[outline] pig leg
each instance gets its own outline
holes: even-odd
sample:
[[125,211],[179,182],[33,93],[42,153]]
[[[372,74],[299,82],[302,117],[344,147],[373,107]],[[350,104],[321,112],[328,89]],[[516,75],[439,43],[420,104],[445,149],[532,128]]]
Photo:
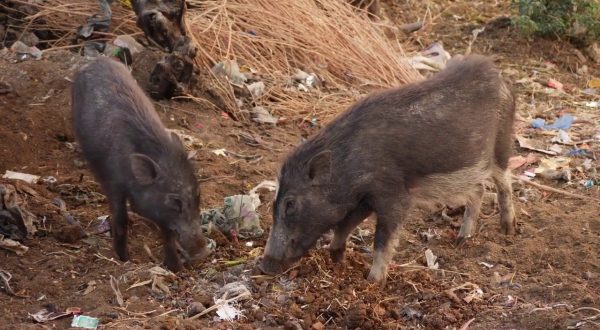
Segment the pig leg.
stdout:
[[111,230],[113,241],[113,248],[121,261],[125,261],[129,260],[128,245],[128,223],[129,221],[127,213],[126,198],[125,194],[117,189],[112,189],[112,193],[109,194],[109,200],[111,213],[113,216]]
[[164,248],[164,263],[167,268],[173,272],[177,272],[183,269],[183,265],[178,254],[177,247],[177,235],[172,231],[167,229],[161,228],[164,238],[165,243]]
[[507,235],[514,235],[516,230],[515,210],[514,209],[512,197],[512,184],[510,180],[509,172],[505,169],[498,168],[493,172],[492,177],[498,190],[498,200],[500,211],[500,220],[502,232]]
[[463,222],[460,229],[457,239],[457,244],[460,245],[462,244],[475,233],[475,230],[477,226],[477,222],[481,206],[482,199],[484,190],[482,185],[478,185],[476,189],[472,192],[469,199],[466,204],[463,218]]
[[374,254],[373,263],[367,278],[370,282],[378,282],[384,287],[387,275],[388,265],[392,258],[398,242],[397,233],[401,223],[404,221],[409,209],[409,203],[406,201],[397,201],[387,199],[376,204],[374,210],[377,215],[377,219],[376,230],[374,240]]
[[337,226],[334,231],[334,236],[329,246],[330,254],[333,262],[337,263],[343,260],[347,239],[354,229],[371,214],[372,211],[366,203],[361,203],[358,207],[350,212]]

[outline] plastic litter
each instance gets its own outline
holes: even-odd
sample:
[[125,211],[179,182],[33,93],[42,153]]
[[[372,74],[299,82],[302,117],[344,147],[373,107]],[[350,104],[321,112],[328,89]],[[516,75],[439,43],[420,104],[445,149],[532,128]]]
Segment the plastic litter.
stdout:
[[38,219],[28,211],[22,208],[18,204],[18,198],[15,189],[12,185],[0,185],[0,247],[14,252],[22,256],[29,248],[19,243],[37,231],[34,222]]
[[124,49],[128,49],[132,57],[133,56],[134,56],[140,52],[145,48],[131,36],[129,35],[118,35],[112,42],[114,45],[120,47]]
[[554,79],[550,78],[549,80],[548,78],[547,85],[548,87],[553,88],[560,91],[564,91],[564,85],[558,81]]
[[297,72],[291,77],[293,81],[297,84],[298,91],[308,92],[312,88],[316,88],[320,83],[319,79],[315,73],[310,73],[310,74],[306,72],[301,70],[297,70]]
[[236,307],[231,304],[230,299],[237,297],[236,301],[237,300],[243,300],[251,298],[251,293],[247,287],[243,282],[234,282],[227,284],[218,290],[216,294],[218,298],[215,297],[215,305],[218,307],[216,312],[220,320],[228,321],[232,321],[241,316],[242,315],[242,311]]
[[246,87],[252,96],[256,99],[263,95],[266,87],[264,83],[265,82],[259,81],[246,85]]
[[427,267],[431,269],[437,269],[439,268],[439,264],[436,262],[437,258],[430,249],[427,249],[425,252],[426,259],[427,263]]
[[544,147],[542,142],[531,139],[528,139],[520,135],[516,135],[519,145],[521,148],[540,152],[545,154],[552,155],[557,155],[557,153],[553,151],[547,150]]
[[451,55],[443,47],[442,42],[436,42],[431,45],[422,51],[417,55],[403,60],[403,61],[417,70],[436,71],[442,70],[446,65],[447,61],[451,59]]
[[28,313],[28,316],[38,323],[43,323],[61,318],[66,316],[78,314],[81,312],[81,309],[76,307],[68,308],[64,311],[59,311],[55,306],[51,304],[47,304],[40,310],[34,314]]
[[591,154],[588,150],[579,148],[572,148],[574,149],[570,149],[566,154],[567,156],[572,157],[586,157],[591,155]]
[[598,101],[589,101],[591,102],[586,102],[584,103],[586,107],[594,107],[592,108],[600,107],[600,102]]
[[3,174],[2,178],[7,179],[20,180],[26,182],[30,184],[35,184],[40,178],[39,176],[25,173],[18,172],[14,172],[9,170],[6,170],[4,176]]
[[540,118],[534,119],[531,123],[532,128],[539,128],[543,129],[548,130],[560,129],[565,130],[570,128],[573,122],[574,118],[571,114],[565,114],[557,119],[553,124],[545,124],[545,120]]
[[30,57],[33,57],[35,59],[41,59],[43,52],[35,46],[31,47],[20,41],[16,41],[11,47],[10,49],[19,56],[19,60],[26,60]]
[[592,188],[594,185],[599,184],[594,180],[591,179],[587,180],[583,180],[582,185],[586,188]]
[[564,144],[572,144],[572,140],[568,133],[565,131],[561,129],[559,129],[557,136],[553,137],[551,141],[554,142]]
[[569,166],[571,160],[566,157],[556,157],[552,158],[545,158],[540,160],[539,165],[534,171],[535,175],[544,178],[554,180],[558,180],[563,179],[567,181],[571,181],[571,172]]
[[264,123],[276,125],[279,120],[280,119],[276,118],[270,114],[268,110],[263,107],[259,106],[255,107],[251,110],[252,117],[252,120],[259,123]]
[[89,17],[86,24],[78,28],[77,33],[77,37],[86,39],[92,35],[95,30],[100,31],[107,31],[110,25],[112,16],[112,12],[110,6],[109,0],[98,0],[100,7],[101,11],[99,14],[95,14]]
[[213,225],[223,233],[246,239],[250,239],[260,237],[264,234],[264,230],[260,227],[260,219],[259,215],[256,211],[257,207],[262,204],[257,191],[263,188],[273,191],[277,188],[277,182],[267,180],[262,182],[251,190],[248,195],[239,195],[229,196],[224,199],[224,206],[221,208],[214,208],[201,213],[201,219],[203,227],[207,230]]
[[534,163],[538,161],[538,157],[534,154],[533,153],[529,153],[526,157],[520,156],[515,156],[510,158],[508,164],[508,168],[512,170],[516,169],[523,166]]
[[97,329],[98,326],[100,322],[101,321],[97,318],[81,315],[75,315],[71,323],[71,327],[77,328],[92,329]]
[[222,75],[226,76],[231,83],[237,85],[243,85],[241,84],[247,81],[246,76],[240,72],[239,66],[236,61],[230,60],[226,60],[216,64],[212,69],[213,73],[217,75]]

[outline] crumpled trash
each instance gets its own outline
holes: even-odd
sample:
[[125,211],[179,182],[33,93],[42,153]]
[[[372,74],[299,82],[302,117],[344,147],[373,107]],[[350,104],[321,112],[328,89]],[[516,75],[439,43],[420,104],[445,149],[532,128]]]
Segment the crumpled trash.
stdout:
[[554,142],[564,144],[572,144],[572,140],[568,133],[565,131],[561,129],[558,130],[558,135],[554,137],[553,137],[551,141]]
[[540,128],[546,130],[556,130],[554,129],[566,130],[570,128],[575,118],[570,114],[565,114],[557,119],[553,124],[545,124],[545,120],[541,118],[534,119],[531,123],[532,128]]
[[68,308],[64,311],[59,311],[56,306],[51,304],[47,304],[40,310],[34,314],[28,313],[29,317],[35,321],[39,323],[43,323],[61,318],[67,316],[77,314],[81,312],[80,308]]
[[274,125],[278,123],[279,119],[270,114],[268,110],[263,107],[259,106],[256,106],[251,110],[252,120],[259,123],[263,123],[272,124]]
[[27,238],[28,235],[33,235],[37,230],[34,223],[36,221],[36,217],[28,211],[19,207],[18,202],[17,194],[14,187],[11,185],[0,185],[0,234],[6,239],[21,241]]
[[179,137],[185,148],[188,151],[194,150],[194,149],[203,147],[203,142],[198,139],[192,135],[186,134],[184,130],[176,129],[168,129],[169,132],[174,133]]
[[412,308],[408,306],[404,306],[400,311],[401,315],[409,320],[418,320],[422,318],[423,316],[422,312],[418,310]]
[[571,148],[566,154],[567,156],[572,157],[586,157],[591,155],[590,151],[586,149],[578,148]]
[[201,222],[203,227],[207,230],[214,225],[223,233],[244,239],[256,238],[262,236],[264,232],[260,225],[260,220],[259,215],[256,211],[257,207],[261,205],[261,201],[257,192],[258,189],[265,188],[272,191],[276,189],[277,185],[274,181],[263,181],[250,191],[248,195],[239,195],[229,196],[224,199],[224,206],[221,208],[214,208],[201,213]]
[[411,66],[415,69],[418,70],[437,71],[441,70],[445,67],[447,62],[451,59],[451,55],[443,48],[443,44],[440,42],[435,42],[415,56],[409,58],[403,59],[403,62]]
[[439,268],[439,264],[436,262],[437,258],[430,249],[427,249],[425,252],[427,267],[431,269],[437,269]]
[[228,321],[232,321],[242,315],[242,311],[236,307],[232,305],[232,303],[240,300],[245,300],[251,298],[251,292],[243,282],[233,282],[228,284],[227,284],[217,291],[215,298],[214,296],[215,305],[217,308],[216,312],[220,320]]
[[132,56],[133,56],[140,52],[145,48],[131,36],[129,35],[119,35],[111,42],[115,45],[122,48],[127,49],[129,50]]
[[540,160],[539,165],[534,171],[535,175],[546,179],[557,180],[562,179],[566,181],[571,181],[571,171],[569,165],[571,160],[566,157],[555,157],[553,158],[545,158]]
[[19,60],[26,60],[30,57],[33,57],[35,59],[41,59],[43,52],[35,46],[31,47],[20,41],[15,41],[17,42],[14,42],[10,49],[19,56]]
[[94,31],[106,31],[109,29],[112,17],[112,12],[110,6],[113,0],[98,0],[100,7],[100,13],[92,15],[88,19],[86,24],[78,28],[76,34],[78,38],[88,38],[92,35]]
[[263,95],[266,88],[265,84],[261,81],[257,81],[250,84],[246,85],[246,87],[255,100],[259,98],[259,97]]
[[226,60],[216,64],[212,69],[212,72],[216,75],[222,75],[226,76],[231,83],[237,85],[243,85],[241,84],[247,81],[246,75],[240,72],[240,68],[237,62],[233,60]]
[[529,153],[526,157],[520,156],[515,156],[510,158],[508,164],[508,168],[511,170],[534,163],[538,161],[538,157],[533,153]]
[[547,150],[542,142],[538,140],[529,139],[517,134],[516,137],[518,141],[520,147],[524,149],[536,151],[546,154],[551,155],[557,155],[556,151]]
[[298,90],[306,92],[310,89],[318,87],[321,83],[319,77],[314,73],[310,73],[310,74],[306,72],[301,70],[297,70],[297,71],[292,77],[292,81],[296,83]]
[[145,48],[133,38],[129,35],[118,35],[112,42],[105,44],[103,51],[104,55],[111,57],[117,57],[122,62],[129,64],[133,63],[135,56]]
[[94,41],[87,41],[84,43],[83,50],[83,55],[88,58],[94,58],[99,56],[104,52],[106,45],[104,42]]
[[26,182],[30,184],[35,184],[40,178],[39,176],[25,173],[10,171],[11,170],[6,170],[4,176],[3,174],[2,178],[7,179],[20,180]]

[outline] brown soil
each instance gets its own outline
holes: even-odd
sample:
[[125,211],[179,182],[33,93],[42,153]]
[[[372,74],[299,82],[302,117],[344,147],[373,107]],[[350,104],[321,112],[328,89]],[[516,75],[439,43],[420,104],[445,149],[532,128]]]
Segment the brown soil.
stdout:
[[[0,329],[69,328],[71,316],[37,326],[28,316],[50,303],[58,308],[81,307],[83,314],[100,318],[102,328],[221,329],[311,329],[329,328],[391,329],[420,328],[430,329],[457,328],[473,319],[470,329],[563,329],[600,312],[600,206],[594,202],[571,199],[516,184],[519,234],[511,238],[500,234],[497,210],[491,203],[484,207],[478,236],[459,249],[453,245],[460,223],[460,213],[450,209],[451,222],[416,210],[404,226],[398,251],[385,289],[365,281],[371,260],[373,218],[360,227],[371,232],[352,240],[343,265],[333,265],[325,249],[317,249],[286,274],[275,278],[259,275],[255,268],[255,248],[264,246],[266,235],[249,247],[242,241],[239,245],[213,234],[219,248],[207,261],[167,280],[169,294],[146,285],[127,290],[132,284],[152,278],[144,270],[156,264],[144,250],[144,244],[160,259],[162,243],[155,227],[135,216],[130,235],[131,263],[115,262],[108,233],[81,238],[50,203],[57,196],[64,200],[70,213],[90,232],[98,224],[97,217],[108,214],[108,207],[99,187],[83,164],[81,154],[72,148],[73,132],[70,123],[70,75],[86,60],[78,55],[62,51],[45,54],[43,60],[15,63],[6,52],[0,60],[0,82],[10,83],[14,91],[0,96],[0,173],[10,170],[57,178],[56,182],[33,185],[0,179],[0,183],[16,185],[25,208],[43,220],[43,230],[23,243],[31,249],[22,256],[0,249],[0,268],[12,274],[11,287],[21,298],[0,292]],[[315,131],[289,122],[277,127],[237,122],[216,110],[192,102],[157,101],[156,108],[169,128],[179,128],[199,139],[203,144],[195,159],[205,208],[219,206],[225,196],[246,193],[262,180],[274,180],[281,157],[305,136]],[[510,28],[490,24],[473,45],[473,52],[497,55],[499,66],[518,70],[515,80],[526,77],[548,60],[558,67],[543,74],[563,82],[569,88],[584,88],[588,77],[572,73],[581,63],[572,47],[564,42],[525,39]],[[452,54],[465,52],[472,29],[508,12],[508,5],[462,2],[433,6],[434,23],[408,37],[415,49],[439,39]],[[211,307],[215,291],[226,283],[246,280],[253,297],[238,304],[244,315],[234,323],[214,321],[214,311],[195,320],[185,320],[186,308],[195,301]],[[423,16],[426,9],[390,1],[384,5],[393,22],[404,23]],[[532,92],[517,85],[522,118],[547,113],[528,106]],[[554,182],[544,183],[600,199],[600,189]],[[261,161],[254,163],[211,153],[220,147],[241,154],[263,156]],[[269,232],[272,193],[265,193],[260,211],[264,228]],[[483,293],[468,303],[464,299],[470,290],[447,291],[469,282],[477,285]],[[570,103],[543,96],[537,102],[552,105],[553,114],[566,108],[576,112]],[[125,305],[119,308],[109,282],[111,275],[119,279]],[[424,250],[432,249],[442,271],[428,270],[425,266]],[[248,146],[240,136],[250,132],[264,141],[260,147]],[[588,62],[590,75],[600,77],[600,68]],[[584,123],[576,129],[583,133],[599,129]],[[422,240],[423,232],[434,233],[431,240]],[[518,121],[517,130],[522,133],[527,125]],[[231,267],[224,261],[240,260],[240,264]],[[580,329],[593,329],[595,323],[589,322]],[[526,155],[528,151],[515,148],[519,154]],[[84,295],[90,285],[96,289]]]

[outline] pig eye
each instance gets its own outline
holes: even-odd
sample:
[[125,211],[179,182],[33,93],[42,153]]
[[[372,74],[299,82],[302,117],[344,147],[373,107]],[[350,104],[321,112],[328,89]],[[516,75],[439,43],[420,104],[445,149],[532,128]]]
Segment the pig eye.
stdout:
[[294,199],[287,199],[285,202],[285,214],[289,216],[290,215],[294,213],[296,204]]
[[183,211],[183,202],[178,196],[172,195],[168,197],[168,204],[171,209],[179,214],[181,214]]

